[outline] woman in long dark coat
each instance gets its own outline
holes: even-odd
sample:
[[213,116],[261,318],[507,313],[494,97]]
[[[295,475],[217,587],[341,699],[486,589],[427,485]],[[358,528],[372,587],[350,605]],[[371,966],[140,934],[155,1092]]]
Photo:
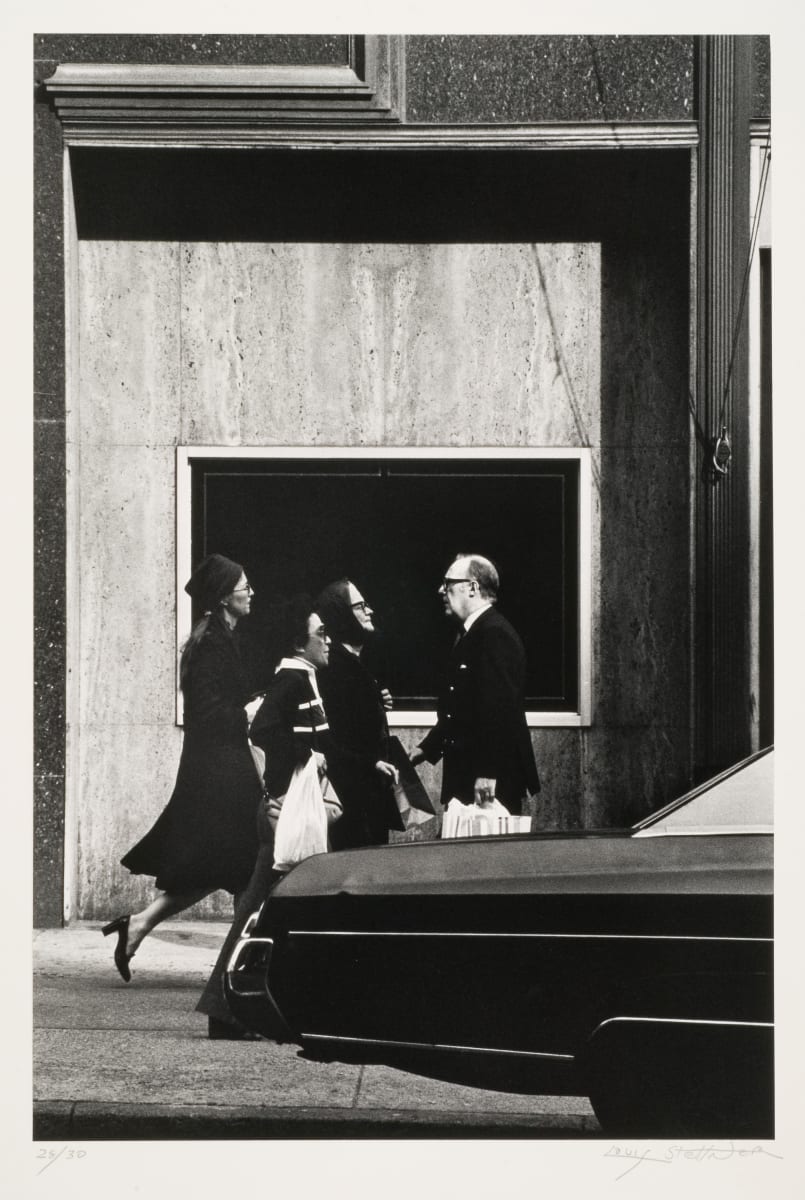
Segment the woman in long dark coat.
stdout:
[[129,961],[144,938],[160,923],[221,888],[237,895],[248,883],[257,855],[256,815],[262,789],[249,746],[249,679],[240,658],[235,629],[239,619],[249,613],[252,590],[241,566],[218,554],[207,557],[194,573],[185,589],[204,611],[182,652],[180,675],[184,704],[184,741],[175,787],[169,802],[149,832],[120,861],[134,874],[153,875],[160,894],[142,911],[119,918],[103,928],[103,934],[118,933],[114,961],[125,982],[130,980]]
[[328,757],[328,773],[343,805],[343,815],[330,833],[333,850],[388,843],[390,829],[405,829],[392,791],[398,775],[396,769],[387,759],[388,731],[386,712],[392,702],[389,692],[378,683],[365,661],[363,651],[366,643],[375,633],[373,611],[356,586],[346,578],[327,585],[316,601],[316,609],[332,639],[329,664],[319,675],[319,684],[332,735],[332,750]]

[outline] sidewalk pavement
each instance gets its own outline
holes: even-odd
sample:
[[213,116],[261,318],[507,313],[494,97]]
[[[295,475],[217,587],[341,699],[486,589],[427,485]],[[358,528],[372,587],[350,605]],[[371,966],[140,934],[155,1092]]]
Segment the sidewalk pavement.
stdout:
[[85,922],[66,929],[36,931],[34,941],[34,1140],[144,1139],[455,1138],[545,1139],[596,1138],[601,1131],[586,1098],[523,1096],[443,1083],[384,1066],[312,1062],[300,1056],[299,1047],[266,1042],[209,1041],[205,1017],[193,1010],[228,928],[221,922],[177,921],[164,924],[142,944],[133,966],[131,984],[123,984],[112,963],[113,939],[102,939],[99,923]]

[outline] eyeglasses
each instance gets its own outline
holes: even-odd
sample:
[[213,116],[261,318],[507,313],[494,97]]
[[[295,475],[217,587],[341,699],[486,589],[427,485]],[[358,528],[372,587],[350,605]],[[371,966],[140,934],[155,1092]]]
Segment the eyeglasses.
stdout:
[[441,586],[444,590],[447,590],[454,585],[465,582],[475,582],[474,580],[464,577],[444,577]]
[[371,608],[367,601],[364,600],[351,604],[352,609],[361,611],[365,613],[371,611]]
[[250,594],[254,594],[254,590],[250,584],[247,584],[242,587],[240,587],[233,589],[233,594],[236,593],[245,592]]

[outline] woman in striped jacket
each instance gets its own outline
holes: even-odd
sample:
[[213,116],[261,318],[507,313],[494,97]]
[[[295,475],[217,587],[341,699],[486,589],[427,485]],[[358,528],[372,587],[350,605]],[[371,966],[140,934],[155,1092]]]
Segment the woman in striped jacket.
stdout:
[[319,617],[306,597],[298,597],[291,603],[283,655],[250,729],[250,739],[266,753],[265,786],[269,798],[280,798],[285,794],[295,769],[306,764],[312,753],[319,765],[323,767],[330,740],[329,728],[317,682],[316,670],[327,665],[330,651],[330,639]]
[[259,808],[257,826],[260,848],[252,876],[244,892],[239,896],[233,923],[196,1010],[208,1014],[210,1038],[243,1038],[247,1034],[230,1014],[223,992],[223,976],[226,964],[248,916],[262,904],[272,886],[281,876],[274,868],[274,843],[271,814],[277,811],[276,803],[285,793],[296,768],[315,756],[320,769],[324,768],[331,739],[326,716],[317,685],[316,670],[328,664],[330,639],[308,596],[298,596],[288,603],[281,617],[282,634],[280,643],[283,654],[250,729],[251,742],[266,752],[265,779],[266,798]]

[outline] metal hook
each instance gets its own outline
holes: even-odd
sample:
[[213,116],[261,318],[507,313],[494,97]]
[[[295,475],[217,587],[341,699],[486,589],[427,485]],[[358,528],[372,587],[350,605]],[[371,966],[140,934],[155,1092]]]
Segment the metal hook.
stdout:
[[716,440],[713,448],[712,459],[714,470],[721,475],[727,475],[732,455],[731,443],[727,434],[726,426],[722,426],[721,434]]

